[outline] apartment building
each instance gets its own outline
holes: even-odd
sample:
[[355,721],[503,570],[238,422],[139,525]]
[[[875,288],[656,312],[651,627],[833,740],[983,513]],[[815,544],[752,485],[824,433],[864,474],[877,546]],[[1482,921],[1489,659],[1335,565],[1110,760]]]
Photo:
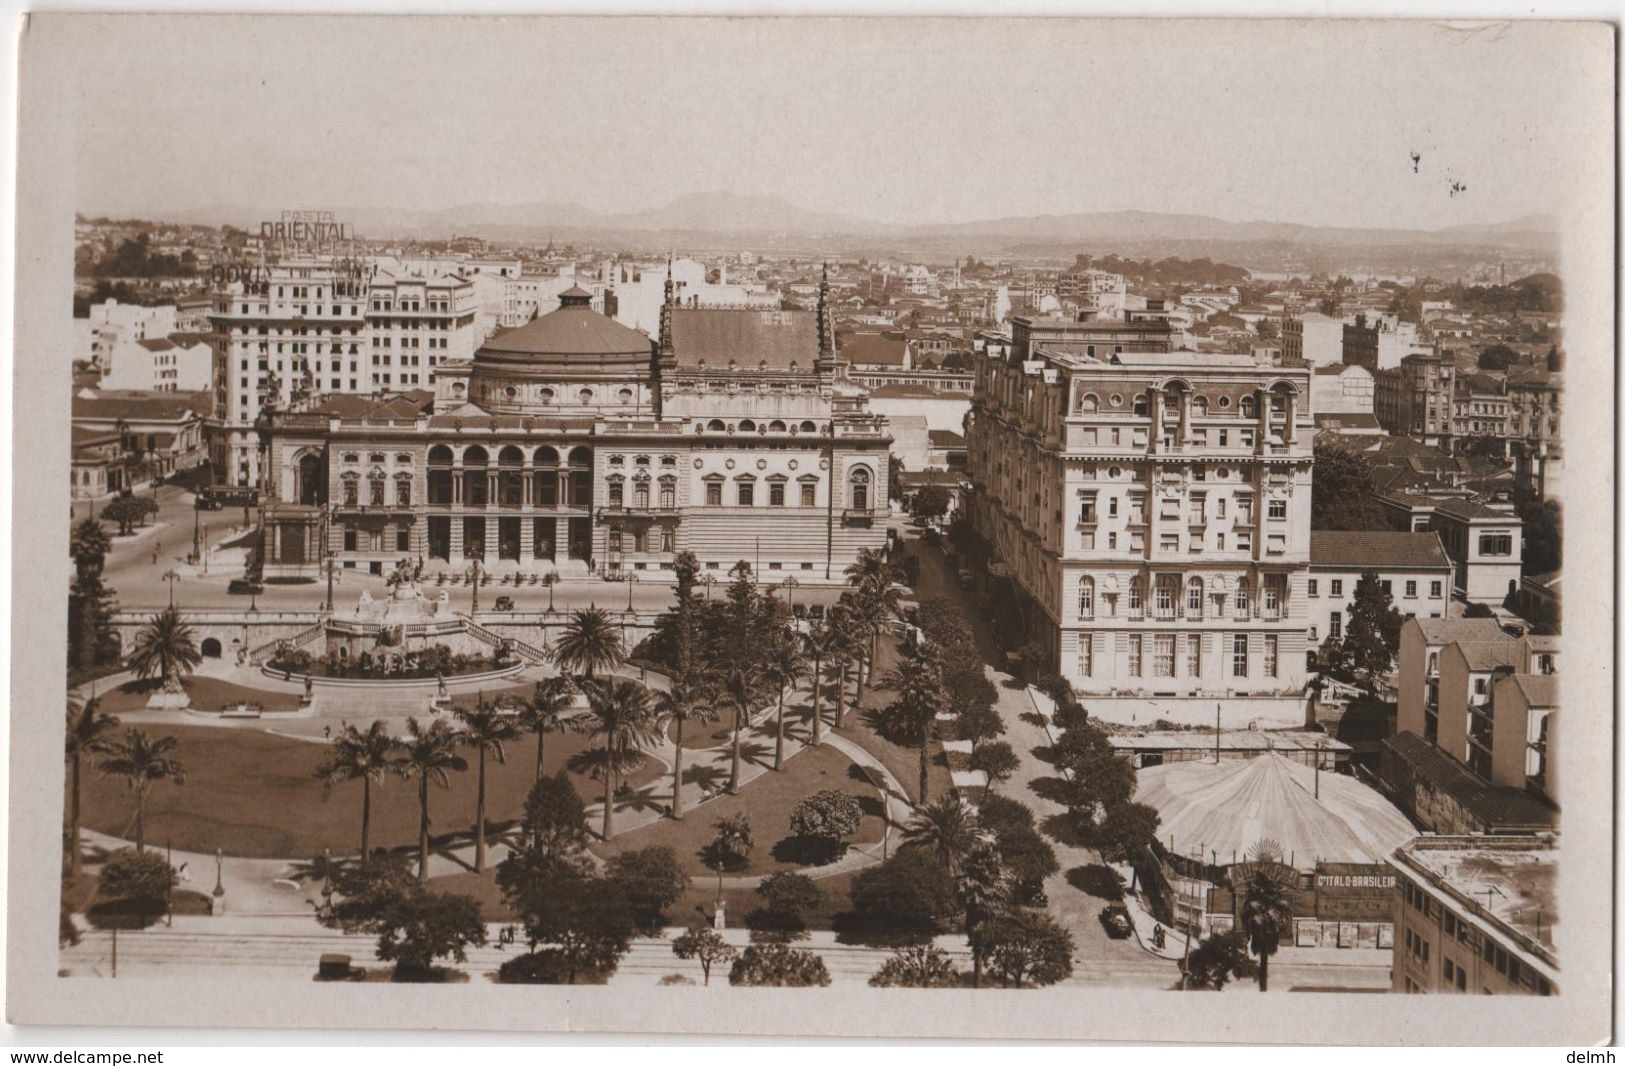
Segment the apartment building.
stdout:
[[1358,583],[1364,574],[1373,571],[1401,614],[1414,617],[1443,618],[1449,603],[1452,567],[1437,534],[1428,532],[1382,531],[1315,531],[1310,536],[1310,563],[1306,584],[1308,639],[1312,648],[1326,640],[1340,639],[1351,611]]
[[1552,833],[1512,836],[1447,836],[1419,838],[1395,850],[1389,862],[1395,874],[1393,990],[1413,994],[1552,995],[1558,991],[1558,962],[1552,934],[1558,920],[1556,885],[1559,850]]
[[1408,436],[1430,445],[1446,444],[1453,434],[1455,417],[1454,400],[1456,370],[1454,364],[1435,354],[1412,354],[1404,357],[1396,367],[1382,368],[1366,367],[1373,372],[1374,392],[1373,408],[1378,421],[1389,433]]
[[1014,318],[1009,349],[989,343],[976,363],[977,382],[967,434],[973,521],[1004,569],[1037,606],[1033,627],[1052,664],[1084,695],[1186,701],[1300,696],[1305,679],[1312,441],[1308,367],[1260,366],[1252,357],[1170,350],[1167,319],[1123,319]]

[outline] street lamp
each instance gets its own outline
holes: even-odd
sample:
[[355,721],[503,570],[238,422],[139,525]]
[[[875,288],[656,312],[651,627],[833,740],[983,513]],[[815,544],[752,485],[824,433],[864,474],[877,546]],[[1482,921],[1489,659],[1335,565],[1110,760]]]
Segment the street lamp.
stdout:
[[636,574],[632,572],[628,572],[626,577],[628,592],[627,608],[626,609],[628,614],[633,613],[633,590],[634,586],[639,580]]
[[472,593],[471,614],[476,614],[478,610],[478,599],[481,575],[481,557],[477,554],[472,557],[472,574],[473,578]]
[[793,602],[794,591],[800,584],[796,577],[791,576],[785,578],[781,585],[781,587],[787,590],[787,607],[793,617],[794,600]]
[[200,540],[200,512],[195,505],[194,501],[194,526],[192,559],[194,566],[201,555]]
[[706,600],[710,601],[712,588],[716,581],[715,577],[707,572],[702,579],[706,589]]
[[162,579],[169,583],[168,605],[172,610],[174,607],[174,585],[182,576],[172,568],[162,575]]

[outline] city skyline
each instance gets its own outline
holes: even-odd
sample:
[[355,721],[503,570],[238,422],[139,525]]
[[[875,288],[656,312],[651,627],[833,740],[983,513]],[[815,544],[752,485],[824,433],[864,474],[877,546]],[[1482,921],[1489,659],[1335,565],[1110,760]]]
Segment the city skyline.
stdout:
[[[164,216],[220,204],[311,206],[377,204],[412,212],[477,204],[581,204],[598,213],[630,213],[699,193],[781,197],[803,210],[897,227],[1077,212],[1142,211],[1321,226],[1431,230],[1561,213],[1571,189],[1549,178],[1544,164],[1580,135],[1587,109],[1563,103],[1580,82],[1537,60],[1574,27],[1346,23],[1333,35],[1322,26],[1277,21],[1262,39],[1255,23],[1109,23],[804,20],[619,20],[612,26],[579,20],[438,20],[431,37],[440,77],[404,78],[397,58],[428,42],[422,19],[383,24],[333,19],[318,36],[296,20],[257,19],[254,51],[225,46],[244,29],[237,20],[191,19],[183,28],[165,24],[154,47],[183,49],[189,63],[169,70],[141,60],[159,24],[126,16],[115,34],[92,38],[64,85],[81,110],[78,207],[89,214]],[[1016,85],[964,76],[992,56],[1023,55]],[[255,167],[219,168],[221,158],[256,159]],[[728,57],[729,78],[716,77],[716,56]],[[444,108],[447,91],[473,106]],[[199,83],[231,88],[199,95]],[[847,164],[855,145],[867,163]]]

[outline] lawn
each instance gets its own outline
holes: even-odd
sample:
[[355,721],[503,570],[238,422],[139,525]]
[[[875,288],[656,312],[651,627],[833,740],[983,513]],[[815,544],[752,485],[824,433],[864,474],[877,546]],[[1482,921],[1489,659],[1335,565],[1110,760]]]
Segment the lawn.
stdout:
[[[336,855],[353,854],[359,847],[361,784],[341,784],[328,792],[314,774],[328,751],[323,744],[283,738],[252,728],[147,725],[148,735],[172,735],[180,742],[176,757],[186,768],[186,784],[155,784],[147,800],[146,833],[149,844],[207,853],[221,847],[229,856],[307,859],[330,847]],[[487,811],[491,823],[517,819],[533,779],[535,740],[529,736],[509,746],[506,766],[488,757]],[[391,778],[373,789],[372,846],[410,849],[417,840],[418,814],[416,784]],[[91,772],[83,780],[83,822],[86,827],[128,839],[135,806],[124,780]],[[471,832],[477,776],[471,751],[469,772],[453,775],[450,789],[431,789],[432,833],[437,837]],[[547,771],[553,772],[589,742],[582,735],[552,734],[547,737]],[[663,764],[651,758],[628,782],[635,790],[667,773]],[[589,803],[601,794],[600,784],[584,776],[570,775],[578,791]]]
[[843,791],[858,797],[865,813],[858,832],[848,839],[853,844],[879,843],[883,836],[884,824],[879,796],[855,764],[830,746],[805,749],[787,760],[781,773],[766,772],[745,782],[738,796],[724,794],[686,809],[682,820],[663,819],[648,826],[622,832],[608,845],[595,844],[592,850],[604,856],[654,846],[669,846],[693,876],[714,878],[714,872],[700,862],[696,853],[713,839],[715,821],[742,812],[749,817],[755,844],[747,864],[726,872],[730,876],[767,874],[779,870],[809,870],[778,847],[788,837],[791,812],[801,799],[824,788]]
[[[194,710],[215,710],[245,702],[258,704],[268,711],[293,711],[299,708],[299,694],[291,692],[276,692],[246,687],[211,677],[193,676],[184,682]],[[99,694],[99,705],[102,712],[115,715],[146,709],[148,700],[158,686],[156,679],[145,681],[130,681],[114,689]]]

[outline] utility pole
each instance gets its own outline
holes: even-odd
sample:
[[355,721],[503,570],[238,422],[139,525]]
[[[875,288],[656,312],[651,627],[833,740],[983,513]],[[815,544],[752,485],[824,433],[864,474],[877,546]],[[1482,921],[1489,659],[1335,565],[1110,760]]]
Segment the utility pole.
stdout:
[[1219,764],[1221,760],[1222,707],[1222,704],[1216,703],[1215,746],[1215,765]]

